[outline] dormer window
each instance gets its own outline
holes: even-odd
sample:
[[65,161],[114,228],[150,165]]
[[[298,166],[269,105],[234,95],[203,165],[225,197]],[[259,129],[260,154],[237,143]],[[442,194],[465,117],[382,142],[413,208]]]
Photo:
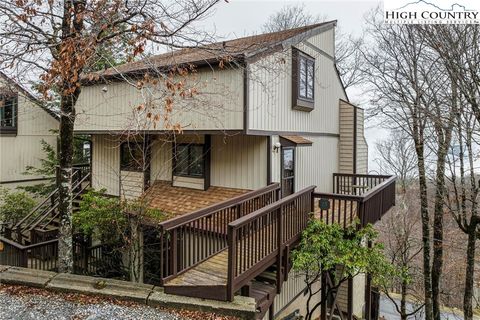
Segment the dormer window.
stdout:
[[12,93],[4,94],[0,93],[0,133],[11,133],[15,134],[17,131],[17,114],[18,106],[17,108],[18,100],[17,95]]
[[294,48],[292,54],[292,103],[294,109],[305,111],[311,111],[314,107],[314,95],[315,73],[315,59],[305,53]]

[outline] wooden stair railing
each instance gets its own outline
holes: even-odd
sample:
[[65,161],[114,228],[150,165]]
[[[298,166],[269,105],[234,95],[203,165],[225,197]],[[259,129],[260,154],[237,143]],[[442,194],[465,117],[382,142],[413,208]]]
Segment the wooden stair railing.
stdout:
[[229,223],[250,213],[274,202],[279,200],[280,186],[277,182],[268,186],[239,196],[176,218],[165,221],[159,224],[161,237],[160,244],[161,263],[160,268],[161,282],[163,283],[190,269],[223,250],[227,247],[227,227]]
[[289,248],[300,240],[301,233],[307,225],[309,215],[312,211],[312,195],[316,186],[311,186],[284,198],[234,221],[228,224],[228,264],[227,287],[227,300],[232,301],[236,292],[273,264],[277,265],[277,291],[278,293],[285,278],[288,267],[288,260]]
[[[57,188],[36,206],[24,217],[13,226],[6,226],[3,234],[14,240],[20,244],[24,244],[33,241],[31,231],[38,228],[44,229],[55,221],[56,217],[59,217],[58,206],[59,189]],[[74,193],[74,199],[77,199],[91,183],[90,174],[86,165],[82,165],[81,167],[73,167],[72,182],[72,189]],[[47,220],[47,223],[41,223]]]
[[[51,208],[48,212],[41,216],[28,228],[28,232],[38,227],[44,228],[51,224],[55,219],[59,217],[60,213],[58,210],[54,210],[58,207],[58,200]],[[90,177],[90,173],[87,173],[86,175],[74,184],[72,188],[73,192],[73,199],[77,199],[90,185],[89,181]],[[47,222],[40,226],[43,221],[46,220],[50,215],[51,217]],[[84,182],[88,182],[85,185]],[[54,213],[53,215],[50,213]]]

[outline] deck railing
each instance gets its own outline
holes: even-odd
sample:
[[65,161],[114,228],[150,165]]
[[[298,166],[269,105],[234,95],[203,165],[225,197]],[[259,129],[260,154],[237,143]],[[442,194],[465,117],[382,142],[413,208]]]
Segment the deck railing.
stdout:
[[345,227],[351,223],[354,219],[358,219],[361,227],[377,221],[395,204],[395,177],[391,176],[340,174],[334,174],[334,191],[337,193],[313,193],[313,204],[315,215],[327,223],[339,223]]
[[288,269],[284,265],[288,260],[288,250],[284,250],[299,240],[302,232],[306,227],[312,208],[312,196],[315,186],[311,186],[245,216],[228,224],[228,264],[227,287],[227,300],[232,301],[234,293],[274,263],[277,263],[277,282],[281,283],[284,276],[282,270]]
[[227,200],[206,208],[163,222],[159,225],[160,229],[160,252],[163,261],[160,265],[160,274],[162,283],[189,269],[221,251],[227,247],[227,227],[229,223],[274,202],[279,199],[280,185],[276,183],[261,189],[255,190],[234,198]]
[[0,252],[0,264],[41,270],[47,270],[51,271],[57,269],[58,245],[58,239],[55,239],[47,241],[26,246],[21,245],[4,237],[0,237],[0,241],[3,248]]
[[373,188],[391,177],[392,176],[386,175],[377,175],[359,174],[355,174],[333,173],[333,192],[337,194],[357,195],[361,195],[367,192]]

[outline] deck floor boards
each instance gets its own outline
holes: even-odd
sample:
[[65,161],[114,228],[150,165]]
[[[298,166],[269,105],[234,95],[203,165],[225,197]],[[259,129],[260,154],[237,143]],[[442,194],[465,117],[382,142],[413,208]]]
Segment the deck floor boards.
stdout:
[[184,286],[188,285],[205,286],[226,286],[227,282],[228,251],[229,250],[225,249],[196,266],[173,279],[165,283],[165,286]]

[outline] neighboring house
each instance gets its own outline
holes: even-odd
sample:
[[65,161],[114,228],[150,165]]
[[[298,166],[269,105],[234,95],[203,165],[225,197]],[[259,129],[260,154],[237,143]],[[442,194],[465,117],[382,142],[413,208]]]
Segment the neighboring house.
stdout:
[[13,188],[35,184],[47,180],[47,177],[23,174],[28,166],[40,167],[40,159],[44,159],[46,155],[42,149],[41,140],[45,141],[51,145],[56,149],[57,145],[57,134],[52,130],[58,130],[59,124],[58,120],[54,113],[43,106],[38,100],[8,77],[0,72],[0,186],[4,187]]
[[[253,297],[258,311],[257,318],[274,319],[297,313],[304,314],[305,300],[303,278],[295,277],[291,269],[290,252],[297,245],[311,213],[329,223],[348,224],[357,216],[363,225],[377,221],[394,204],[395,182],[393,177],[367,175],[367,147],[364,137],[363,110],[349,103],[335,65],[334,29],[337,22],[332,21],[290,30],[242,38],[195,49],[185,49],[118,66],[86,77],[76,108],[75,133],[91,135],[91,186],[96,189],[105,189],[107,194],[129,200],[141,198],[151,207],[160,209],[169,219],[143,221],[141,226],[132,225],[136,253],[130,262],[132,280],[164,286],[166,293],[232,302],[238,295]],[[369,278],[362,275],[351,280],[332,295],[322,310],[322,320],[328,313],[373,319]],[[168,76],[173,67],[196,66],[194,74]],[[87,273],[97,269],[88,265],[100,256],[97,245],[95,256],[79,257]],[[160,112],[173,107],[167,122],[152,122]],[[42,225],[37,218],[25,227],[17,226],[17,234]],[[183,128],[180,134],[171,129],[177,123]]]

